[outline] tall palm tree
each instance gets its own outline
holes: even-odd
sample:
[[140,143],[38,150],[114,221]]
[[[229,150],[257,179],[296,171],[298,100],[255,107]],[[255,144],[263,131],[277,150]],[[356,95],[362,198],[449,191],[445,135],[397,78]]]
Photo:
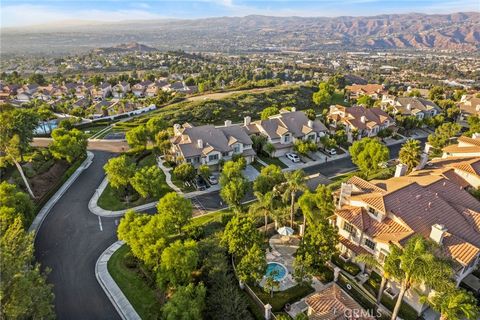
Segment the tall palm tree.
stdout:
[[400,290],[391,319],[394,320],[397,318],[404,296],[411,288],[419,286],[423,284],[430,286],[444,286],[451,278],[453,272],[450,264],[444,259],[435,255],[436,248],[429,242],[422,237],[418,235],[409,239],[405,246],[401,248],[393,244],[390,245],[390,254],[386,257],[384,265],[384,270],[395,280],[400,284]]
[[383,292],[388,281],[389,276],[387,272],[382,268],[382,266],[374,256],[369,254],[362,254],[360,255],[359,255],[354,258],[355,262],[364,263],[367,267],[371,269],[376,268],[374,269],[380,270],[381,274],[381,282],[380,286],[379,291],[376,298],[376,305],[380,305]]
[[287,172],[285,175],[286,180],[285,184],[285,188],[283,196],[284,201],[287,202],[290,200],[290,224],[293,229],[293,220],[295,209],[295,200],[296,194],[300,191],[307,189],[305,181],[305,175],[304,171],[299,169],[291,172]]
[[250,207],[249,211],[253,213],[255,213],[259,211],[263,213],[264,217],[264,227],[265,235],[267,232],[268,218],[269,214],[270,216],[274,210],[274,196],[273,192],[270,191],[265,194],[263,194],[259,192],[254,192],[254,194],[258,201],[252,204]]
[[302,211],[303,215],[303,224],[304,228],[303,232],[305,232],[307,224],[314,223],[316,215],[316,194],[313,193],[308,190],[307,190],[300,196],[298,200],[298,204]]
[[407,173],[411,172],[413,169],[419,165],[421,158],[421,149],[419,140],[408,139],[402,146],[399,152],[399,158],[400,162],[408,166]]
[[421,301],[428,304],[435,310],[441,314],[440,319],[443,320],[457,320],[466,319],[473,320],[478,319],[480,315],[480,311],[475,298],[472,294],[462,289],[456,287],[453,282],[447,289],[440,292],[437,292],[429,297],[422,297]]

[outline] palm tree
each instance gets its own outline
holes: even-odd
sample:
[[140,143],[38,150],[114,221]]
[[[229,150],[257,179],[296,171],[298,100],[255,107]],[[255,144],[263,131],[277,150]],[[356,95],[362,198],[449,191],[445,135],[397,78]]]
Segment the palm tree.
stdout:
[[435,310],[441,314],[440,319],[443,320],[459,320],[463,319],[476,320],[480,315],[480,311],[475,298],[472,294],[462,289],[456,288],[455,284],[451,283],[446,289],[440,292],[437,292],[429,297],[425,296],[421,298],[422,302],[427,303]]
[[393,244],[390,245],[390,254],[386,257],[384,265],[384,270],[394,279],[400,284],[400,290],[391,319],[396,320],[405,294],[412,288],[424,284],[430,286],[443,286],[453,274],[451,266],[446,260],[435,255],[435,247],[429,242],[419,235],[409,239],[404,248],[401,248]]
[[376,304],[380,306],[382,296],[389,277],[388,273],[383,269],[381,265],[378,261],[373,255],[367,254],[362,254],[360,255],[359,255],[354,258],[355,262],[364,263],[368,268],[372,269],[374,268],[381,271],[381,282],[378,294],[377,293]]
[[263,213],[264,217],[264,227],[265,235],[267,232],[268,218],[269,214],[270,216],[274,210],[274,196],[273,192],[270,191],[265,194],[263,194],[259,192],[253,192],[256,197],[258,201],[252,204],[250,207],[249,211],[253,213],[255,213],[259,211]]
[[304,171],[299,169],[291,172],[287,172],[285,175],[286,180],[285,185],[285,190],[283,196],[284,201],[286,202],[290,199],[290,224],[293,229],[293,222],[295,207],[295,197],[298,192],[307,189],[305,182],[305,175]]
[[408,166],[407,173],[411,172],[415,167],[417,167],[420,162],[421,154],[420,142],[418,140],[408,139],[403,145],[399,152],[399,158],[400,162]]

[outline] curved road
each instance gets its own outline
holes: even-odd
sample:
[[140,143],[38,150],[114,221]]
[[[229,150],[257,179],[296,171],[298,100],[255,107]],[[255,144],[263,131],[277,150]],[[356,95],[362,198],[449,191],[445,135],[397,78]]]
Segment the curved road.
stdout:
[[78,320],[93,319],[120,319],[118,314],[98,283],[94,273],[96,260],[107,247],[117,240],[115,219],[102,218],[100,227],[99,218],[90,212],[87,207],[88,202],[104,177],[103,166],[108,159],[114,155],[104,152],[95,152],[95,156],[89,168],[82,173],[52,209],[44,221],[37,235],[35,242],[35,254],[37,259],[43,266],[52,269],[47,280],[54,285],[55,303],[55,308],[58,319]]
[[[100,218],[88,211],[88,202],[104,177],[103,166],[110,157],[115,155],[111,153],[95,151],[93,162],[88,169],[83,172],[52,209],[44,221],[39,231],[35,242],[36,258],[43,266],[52,269],[48,279],[54,286],[55,300],[55,308],[58,319],[78,320],[93,319],[119,319],[118,314],[98,283],[94,273],[96,260],[105,249],[117,240],[116,231],[118,220],[113,218]],[[320,164],[305,169],[307,174],[320,173],[327,177],[356,169],[349,157],[334,161]],[[196,197],[206,210],[213,210],[222,208],[218,191]],[[401,144],[389,147],[392,158],[397,158]],[[146,210],[154,214],[156,209]],[[423,143],[426,139],[420,139]]]

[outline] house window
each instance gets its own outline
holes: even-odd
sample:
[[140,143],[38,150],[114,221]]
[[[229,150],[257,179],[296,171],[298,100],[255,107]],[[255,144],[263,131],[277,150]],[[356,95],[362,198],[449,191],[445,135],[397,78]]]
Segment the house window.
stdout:
[[355,236],[356,232],[356,230],[350,223],[346,222],[345,221],[343,228],[346,231],[353,236]]
[[379,252],[378,259],[378,260],[380,263],[384,263],[385,262],[386,254],[383,252]]
[[290,137],[291,139],[290,135],[285,135],[284,137],[284,141],[285,143],[290,142]]
[[222,155],[224,157],[228,156],[229,154],[229,152],[223,152]]
[[191,159],[189,158],[187,158],[186,161],[187,163],[191,163]]
[[366,246],[372,250],[375,250],[376,243],[368,239],[365,239],[365,243],[364,241],[365,246]]
[[315,139],[315,135],[308,135],[307,138],[309,140],[314,140]]
[[378,211],[371,207],[369,207],[368,210],[369,213],[376,217],[378,217]]
[[234,145],[234,153],[239,153],[240,151],[240,146],[236,145],[235,147]]
[[214,161],[219,159],[219,155],[217,154],[213,154],[215,155],[209,155],[209,161]]

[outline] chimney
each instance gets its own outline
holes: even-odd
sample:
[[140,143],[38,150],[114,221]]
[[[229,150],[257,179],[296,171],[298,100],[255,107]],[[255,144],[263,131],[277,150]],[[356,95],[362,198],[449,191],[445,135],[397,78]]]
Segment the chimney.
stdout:
[[447,232],[447,228],[443,225],[439,224],[433,224],[431,228],[430,239],[441,245],[445,234]]
[[231,126],[232,124],[231,120],[225,120],[224,125],[225,123],[225,127]]
[[202,139],[198,139],[197,142],[197,144],[198,148],[203,149],[203,140]]
[[360,120],[362,123],[366,123],[366,117],[365,116],[361,116],[360,119]]
[[251,122],[251,118],[250,116],[246,116],[245,118],[244,116],[244,126],[248,126]]
[[419,170],[423,169],[428,161],[428,154],[426,153],[422,153],[421,156],[420,162],[414,170]]
[[312,120],[308,120],[308,124],[307,124],[309,128],[313,128],[313,121]]
[[396,168],[394,177],[398,177],[405,176],[408,168],[408,166],[404,164],[400,163],[396,165]]

